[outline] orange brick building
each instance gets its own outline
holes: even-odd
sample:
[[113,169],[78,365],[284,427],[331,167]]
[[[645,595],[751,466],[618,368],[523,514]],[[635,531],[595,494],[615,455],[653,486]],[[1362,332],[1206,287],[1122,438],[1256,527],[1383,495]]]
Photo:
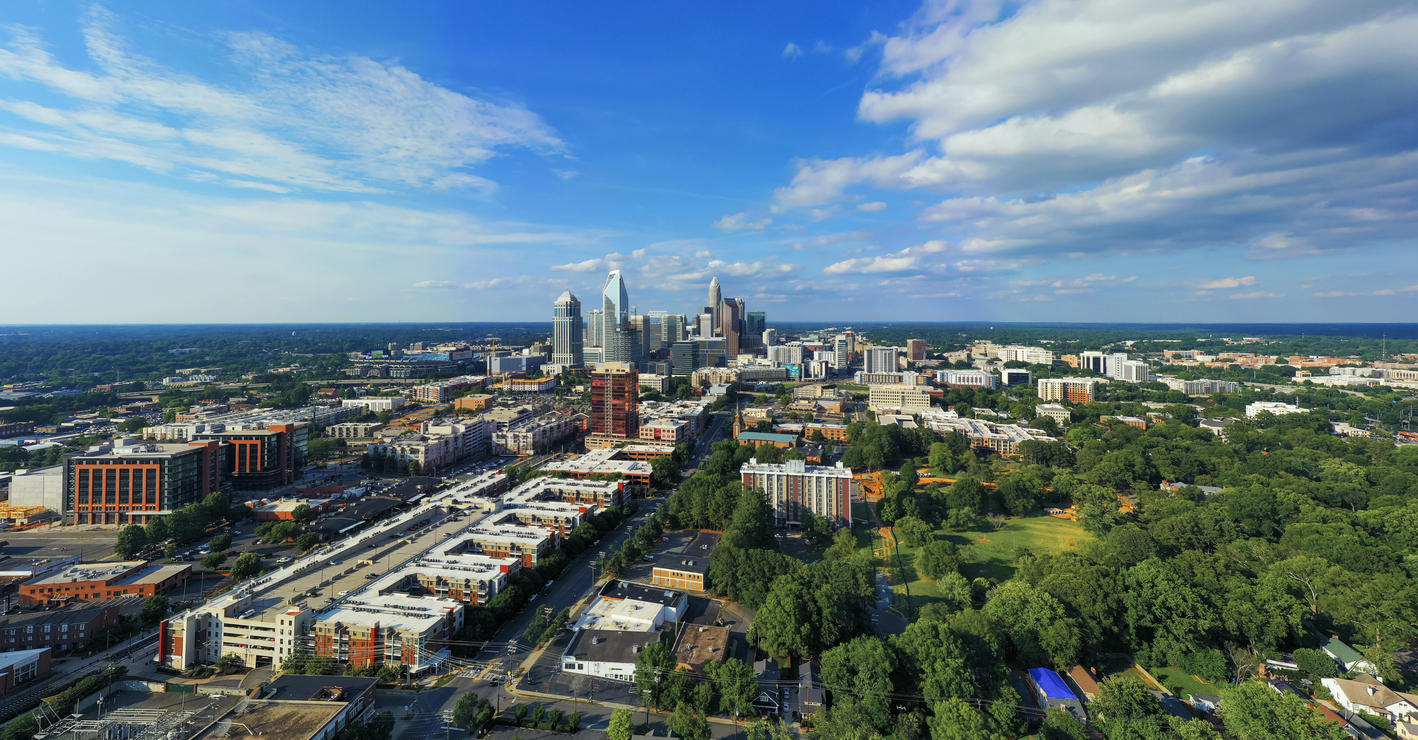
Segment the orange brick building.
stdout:
[[168,513],[204,499],[208,494],[219,489],[222,464],[221,443],[212,439],[180,444],[147,443],[115,447],[111,453],[74,456],[67,461],[68,473],[67,507],[72,521],[81,524],[113,524],[144,523],[152,517]]
[[145,560],[113,563],[80,563],[58,572],[21,584],[19,588],[21,605],[51,605],[83,600],[98,601],[116,598],[144,598],[158,594],[166,594],[183,587],[188,580],[192,567],[186,564],[164,565],[151,565]]

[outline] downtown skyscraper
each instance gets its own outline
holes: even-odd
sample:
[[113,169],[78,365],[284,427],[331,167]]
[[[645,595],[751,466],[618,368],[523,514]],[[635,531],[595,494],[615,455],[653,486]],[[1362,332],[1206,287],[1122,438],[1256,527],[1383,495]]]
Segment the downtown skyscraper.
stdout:
[[569,367],[578,367],[584,365],[584,352],[583,329],[581,313],[581,303],[571,291],[567,290],[554,302],[553,341],[552,363]]

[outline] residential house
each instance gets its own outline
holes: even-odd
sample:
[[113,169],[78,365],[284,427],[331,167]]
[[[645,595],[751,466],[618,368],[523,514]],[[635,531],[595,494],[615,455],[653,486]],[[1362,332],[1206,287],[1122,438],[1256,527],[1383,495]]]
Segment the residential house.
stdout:
[[1321,683],[1328,689],[1339,704],[1351,712],[1365,712],[1385,718],[1392,722],[1410,722],[1418,717],[1418,695],[1394,691],[1385,686],[1376,678],[1367,674],[1359,674],[1356,679],[1322,678]]

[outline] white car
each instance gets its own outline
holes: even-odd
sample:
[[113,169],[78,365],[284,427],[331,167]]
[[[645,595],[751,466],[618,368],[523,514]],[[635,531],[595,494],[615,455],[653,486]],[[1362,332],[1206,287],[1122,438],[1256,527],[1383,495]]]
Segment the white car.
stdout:
[[348,590],[343,590],[338,592],[339,597],[340,596],[346,596],[351,592]]

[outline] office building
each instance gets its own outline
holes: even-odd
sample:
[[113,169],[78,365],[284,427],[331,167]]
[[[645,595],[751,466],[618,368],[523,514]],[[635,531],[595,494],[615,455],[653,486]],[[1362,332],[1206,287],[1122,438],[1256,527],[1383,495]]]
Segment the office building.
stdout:
[[936,382],[940,384],[953,387],[960,386],[966,387],[997,388],[999,384],[999,378],[991,373],[981,370],[940,370],[935,373]]
[[146,523],[151,517],[169,514],[176,510],[205,499],[207,495],[221,487],[224,447],[217,441],[196,441],[183,444],[135,443],[131,440],[124,440],[109,452],[70,457],[67,461],[67,486],[66,501],[62,513],[72,522],[78,524],[113,524]]
[[839,372],[845,371],[850,366],[850,357],[852,340],[850,335],[839,335],[835,338],[833,348],[833,354],[831,358],[833,365]]
[[725,366],[727,361],[727,351],[726,342],[723,338],[699,337],[676,343],[671,347],[671,373],[677,376],[690,376],[700,368]]
[[223,476],[236,490],[267,490],[294,483],[301,468],[306,464],[311,427],[307,422],[268,424],[265,429],[229,429],[195,434],[195,441],[217,441],[222,446]]
[[780,527],[801,525],[803,511],[810,511],[825,518],[835,526],[847,526],[850,522],[851,513],[850,506],[856,492],[856,482],[850,469],[842,467],[840,461],[835,467],[809,466],[802,460],[789,460],[782,464],[761,464],[754,458],[740,469],[742,484],[747,488],[763,491],[772,510],[776,526]]
[[554,303],[553,316],[553,337],[552,362],[570,367],[581,367],[584,361],[584,348],[583,329],[580,301],[567,289]]
[[1300,413],[1305,413],[1309,410],[1296,405],[1270,401],[1257,401],[1250,404],[1246,407],[1247,417],[1254,418],[1263,413],[1268,413],[1274,415],[1280,415]]
[[771,347],[777,344],[777,334],[775,329],[765,329],[762,335],[762,341],[765,347]]
[[1091,378],[1059,378],[1057,379],[1039,379],[1037,382],[1039,398],[1044,401],[1067,401],[1071,403],[1088,403],[1093,401],[1095,397],[1095,387],[1098,381]]
[[931,397],[925,389],[907,385],[871,385],[869,389],[868,407],[875,412],[890,410],[908,414],[931,408]]
[[1038,347],[1015,345],[1009,345],[1002,347],[991,347],[989,356],[995,357],[1003,362],[1020,361],[1030,364],[1037,364],[1048,365],[1053,363],[1053,352]]
[[919,362],[926,359],[927,349],[927,343],[921,339],[908,339],[906,345],[906,353],[909,360],[915,362]]
[[1124,360],[1115,364],[1113,378],[1124,382],[1137,383],[1147,382],[1149,378],[1150,365],[1145,361]]
[[1061,426],[1068,424],[1071,420],[1071,412],[1066,408],[1058,404],[1046,403],[1035,405],[1035,411],[1037,416],[1042,417],[1046,416],[1052,418]]
[[1020,368],[1006,368],[1001,371],[1000,380],[1004,386],[1027,385],[1032,384],[1032,375],[1030,371]]
[[369,397],[342,400],[341,405],[345,407],[362,409],[367,412],[378,413],[385,411],[394,411],[402,408],[406,403],[406,398],[402,396],[371,396]]
[[591,374],[591,385],[590,436],[587,440],[587,447],[609,446],[619,441],[632,440],[638,438],[639,420],[638,402],[639,394],[638,374],[631,364],[625,363],[607,363]]
[[754,336],[762,336],[767,329],[766,322],[766,312],[758,311],[748,312],[744,315],[744,334]]
[[51,670],[53,650],[49,648],[24,649],[0,654],[0,698],[10,695],[19,686],[36,679],[48,676]]
[[623,276],[619,269],[609,273],[602,292],[602,317],[601,346],[603,350],[603,362],[633,362],[639,359],[639,338],[631,336],[632,328],[630,324],[629,297]]

